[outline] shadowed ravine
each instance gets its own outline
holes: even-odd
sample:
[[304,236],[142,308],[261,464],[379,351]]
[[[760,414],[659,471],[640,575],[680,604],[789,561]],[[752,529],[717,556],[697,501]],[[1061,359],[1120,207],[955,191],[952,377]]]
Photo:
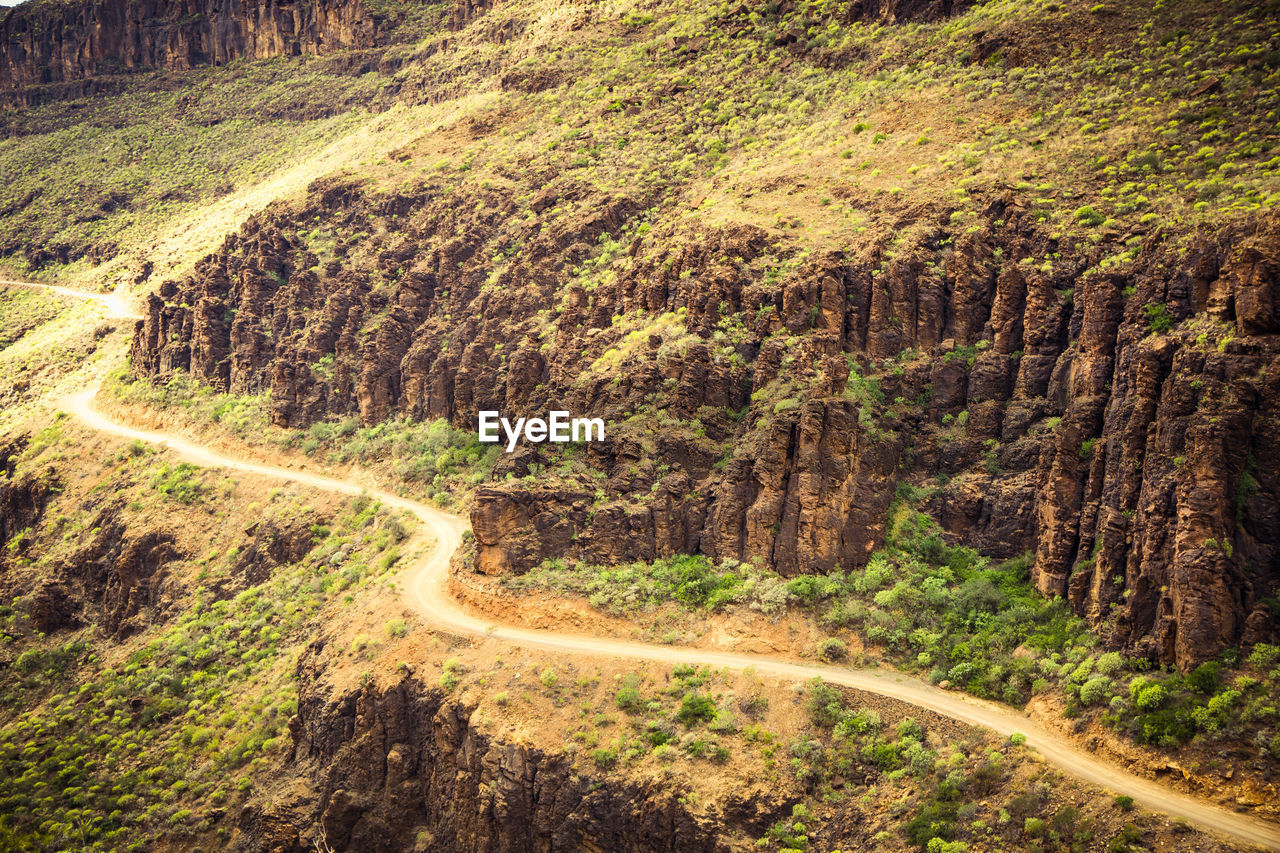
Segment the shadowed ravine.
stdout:
[[[492,624],[467,613],[448,591],[450,560],[468,526],[465,519],[356,481],[256,463],[229,457],[170,434],[138,430],[113,421],[94,410],[91,403],[99,387],[96,383],[62,401],[62,406],[89,427],[119,437],[165,445],[178,456],[197,465],[237,470],[346,494],[367,494],[390,506],[410,512],[423,523],[435,542],[416,565],[411,566],[405,593],[408,603],[432,626],[465,635],[483,635],[526,647],[600,657],[640,659],[670,664],[685,663],[740,669],[751,667],[761,675],[798,680],[815,678],[892,698],[968,724],[985,727],[1005,736],[1020,731],[1049,763],[1077,779],[1126,795],[1150,810],[1182,818],[1203,829],[1271,850],[1280,850],[1280,826],[1246,815],[1236,814],[1095,758],[1062,734],[1054,732],[1012,709],[934,687],[916,679],[889,671],[791,663],[760,655],[734,654],[658,646],[548,630],[521,629]],[[63,295],[95,300],[114,317],[136,317],[120,294],[93,294],[48,286],[0,280],[0,284],[43,287]]]

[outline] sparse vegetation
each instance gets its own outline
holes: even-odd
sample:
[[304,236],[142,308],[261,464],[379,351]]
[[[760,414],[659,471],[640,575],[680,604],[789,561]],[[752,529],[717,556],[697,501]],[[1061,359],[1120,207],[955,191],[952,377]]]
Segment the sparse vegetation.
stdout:
[[[1033,357],[1049,365],[1036,341],[932,316],[901,292],[954,293],[961,278],[1027,290],[1063,336],[1097,307],[1092,282],[1107,275],[1128,330],[1156,348],[1203,329],[1196,356],[1236,355],[1235,328],[1187,315],[1186,299],[1129,273],[1148,246],[1171,245],[1280,202],[1274,4],[1157,3],[1152,10],[986,2],[936,23],[859,21],[848,3],[598,7],[586,17],[520,0],[441,33],[454,11],[444,3],[369,0],[398,40],[385,52],[277,59],[119,78],[119,93],[48,102],[0,115],[8,139],[0,155],[0,256],[16,274],[88,282],[180,280],[248,215],[334,175],[359,187],[367,205],[324,204],[280,225],[290,256],[227,285],[349,295],[354,305],[316,304],[329,326],[299,328],[284,304],[246,324],[242,301],[205,302],[183,285],[163,309],[174,322],[160,382],[117,373],[107,385],[120,404],[158,409],[187,428],[323,465],[363,467],[410,493],[452,507],[489,481],[558,488],[573,508],[565,539],[578,544],[593,520],[667,519],[753,468],[771,430],[798,448],[816,416],[850,420],[849,442],[905,477],[917,455],[943,458],[930,480],[969,487],[1023,473],[1026,451],[1006,423],[1070,438],[1064,467],[1112,471],[1124,450],[1109,438],[1088,437],[1044,388],[1018,413],[980,397]],[[293,502],[308,553],[276,564],[241,526],[204,556],[187,554],[179,525],[224,524],[233,483],[139,446],[118,451],[121,487],[8,536],[4,566],[43,577],[104,530],[89,507],[177,519],[173,548],[192,577],[189,595],[107,644],[80,627],[44,636],[26,594],[0,608],[5,719],[0,731],[0,847],[52,850],[224,844],[211,836],[221,816],[276,794],[259,781],[286,751],[300,647],[325,608],[341,609],[403,562],[401,522],[361,498],[330,517]],[[611,567],[562,557],[500,581],[510,590],[573,593],[668,644],[700,641],[702,619],[791,620],[809,632],[793,651],[833,667],[885,659],[936,684],[1019,706],[1037,694],[1155,748],[1238,738],[1280,761],[1277,649],[1264,643],[1179,674],[1110,650],[1064,604],[1032,590],[1029,554],[999,561],[951,544],[905,487],[890,509],[884,546],[823,574],[783,578],[760,562],[681,555]],[[893,814],[872,845],[910,844],[931,853],[984,849],[1142,849],[1140,825],[1107,828],[1052,798],[1049,781],[1014,775],[1024,739],[946,742],[910,718],[886,721],[817,680],[792,700],[757,684],[734,696],[728,677],[703,666],[628,673],[599,687],[563,660],[511,663],[503,689],[473,717],[485,729],[550,709],[576,715],[562,757],[575,775],[668,770],[684,761],[710,776],[731,760],[804,793],[759,840],[762,850],[818,850],[824,803],[873,799]],[[464,412],[522,390],[525,399],[597,399],[618,413],[613,471],[576,445],[510,458],[443,420],[412,420],[400,412]],[[0,385],[32,400],[99,350],[97,328],[39,343],[28,336],[59,313],[54,301],[29,295],[0,298]],[[220,394],[167,366],[195,356],[194,319],[298,356],[298,418],[282,419],[270,371]],[[436,638],[395,611],[378,613],[329,649],[354,663],[350,678],[373,691],[380,649],[424,647]],[[458,649],[416,683],[468,703],[496,677]],[[1264,511],[1265,454],[1231,483],[1236,524]],[[421,383],[357,381],[382,371],[377,342],[413,336],[396,354]],[[50,464],[69,447],[57,422],[20,454]],[[888,329],[875,347],[849,353],[855,313]],[[713,405],[675,405],[710,374],[726,389]],[[554,354],[570,349],[584,369],[552,390]],[[493,341],[512,292],[534,308]],[[1233,542],[1214,529],[1194,543],[1232,560]],[[1180,488],[1200,469],[1199,456],[1170,456]],[[1043,38],[1088,15],[1089,40]],[[857,301],[851,282],[871,282],[867,301],[843,316],[832,304]],[[724,226],[751,232],[735,250],[709,232]],[[787,519],[760,524],[784,548]],[[282,520],[283,508],[267,504],[250,521]],[[801,722],[781,737],[776,720],[791,711]],[[557,263],[526,275],[551,244]],[[658,390],[633,393],[640,366]],[[1203,407],[1222,389],[1192,387]],[[913,424],[937,447],[911,446]],[[241,580],[256,558],[269,576]],[[102,337],[120,352],[127,328]],[[677,794],[696,810],[697,786]],[[1123,574],[1106,591],[1128,594]]]
[[[322,611],[344,591],[377,577],[372,567],[378,551],[404,535],[399,520],[365,498],[352,498],[324,527],[301,560],[278,567],[269,579],[217,597],[205,586],[194,589],[180,613],[141,632],[109,665],[97,652],[102,644],[79,631],[72,639],[47,637],[32,626],[32,599],[18,596],[0,609],[0,630],[12,664],[4,678],[4,709],[12,714],[0,728],[0,838],[12,849],[119,849],[156,839],[209,831],[216,809],[253,790],[253,777],[276,764],[288,735],[286,723],[297,708],[295,649],[308,642]],[[165,512],[164,501],[190,507],[209,491],[213,474],[185,463],[160,465],[154,474],[146,474],[153,458],[126,450],[104,462],[114,490],[133,498],[127,513]],[[90,515],[77,513],[33,534],[42,544],[41,564],[57,559],[61,548],[80,547],[98,534]],[[190,559],[207,579],[232,580],[238,548]],[[51,434],[20,463],[37,469],[57,460],[68,437]],[[263,515],[273,523],[315,514],[298,499],[280,499]]]
[[[551,561],[535,572],[502,580],[508,587],[552,589],[586,596],[593,605],[616,613],[641,614],[674,601],[693,612],[743,606],[774,618],[790,608],[804,612],[826,627],[855,631],[898,665],[978,696],[1020,705],[1036,693],[1057,689],[1070,707],[1101,707],[1103,721],[1147,745],[1174,746],[1198,734],[1217,737],[1245,726],[1260,730],[1263,739],[1280,720],[1267,697],[1273,695],[1280,672],[1267,670],[1270,646],[1261,645],[1231,686],[1218,686],[1219,664],[1208,664],[1185,678],[1174,673],[1150,674],[1145,661],[1128,661],[1116,652],[1096,653],[1097,641],[1060,601],[1042,599],[1028,584],[1029,555],[994,565],[970,549],[946,546],[934,522],[899,502],[885,547],[861,571],[782,579],[762,569],[729,561],[718,568],[703,557],[690,556],[614,569]],[[833,637],[823,642],[816,653],[822,660],[841,661],[848,654],[845,642]]]
[[[270,401],[268,395],[242,396],[219,393],[191,379],[187,373],[177,370],[162,385],[130,377],[123,370],[115,372],[105,387],[124,402],[183,412],[195,430],[218,426],[249,444],[300,451],[312,459],[334,466],[358,464],[370,470],[383,471],[421,496],[449,506],[486,478],[502,449],[478,443],[475,433],[454,428],[442,420],[427,422],[392,420],[364,428],[354,416],[336,421],[318,421],[304,431],[280,429],[269,424]],[[185,495],[191,501],[199,496]]]

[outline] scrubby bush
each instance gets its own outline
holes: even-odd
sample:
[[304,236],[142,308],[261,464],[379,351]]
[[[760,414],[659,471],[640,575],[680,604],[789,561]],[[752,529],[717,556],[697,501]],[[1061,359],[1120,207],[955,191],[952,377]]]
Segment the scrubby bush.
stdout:
[[833,662],[844,660],[848,655],[848,649],[845,643],[841,640],[837,638],[828,638],[819,645],[819,657],[828,662]]
[[1187,687],[1202,694],[1211,695],[1217,691],[1221,683],[1220,675],[1221,665],[1215,661],[1209,661],[1200,665],[1186,676],[1185,682]]
[[900,738],[910,738],[918,741],[922,741],[925,733],[923,727],[911,717],[905,717],[899,722],[897,730]]
[[1091,206],[1087,205],[1078,208],[1074,211],[1073,215],[1076,220],[1082,224],[1088,226],[1096,226],[1101,224],[1106,219],[1103,215],[1099,213]]
[[629,713],[637,713],[642,709],[643,703],[642,695],[637,687],[628,685],[624,685],[615,693],[615,701],[618,708]]
[[200,469],[193,465],[184,462],[177,465],[164,464],[152,478],[152,484],[155,489],[168,498],[184,504],[192,504],[200,501],[206,488],[200,478]]
[[766,712],[769,704],[767,696],[757,693],[740,699],[739,705],[742,711],[750,717],[758,718]]
[[1096,676],[1085,682],[1080,688],[1079,697],[1081,703],[1087,706],[1096,705],[1104,701],[1110,695],[1111,685],[1111,680],[1103,676]]
[[1211,734],[1219,732],[1230,725],[1232,721],[1232,711],[1240,700],[1242,695],[1239,690],[1229,689],[1211,697],[1205,705],[1193,708],[1191,714],[1197,728]]
[[1149,331],[1157,334],[1165,332],[1172,327],[1173,319],[1168,312],[1167,306],[1163,303],[1152,303],[1144,306],[1144,314]]
[[708,724],[708,730],[719,733],[732,733],[738,730],[737,720],[732,711],[724,708],[718,708],[713,717]]
[[717,708],[715,701],[708,696],[699,693],[689,692],[684,695],[677,713],[677,719],[687,727],[691,727],[699,722],[704,722],[714,719]]
[[1100,675],[1107,676],[1114,674],[1122,668],[1124,663],[1123,657],[1117,652],[1107,652],[1100,656],[1095,667],[1095,671]]
[[1158,709],[1168,699],[1168,692],[1162,684],[1156,683],[1146,683],[1136,690],[1131,687],[1131,696],[1137,709],[1141,711],[1148,711]]
[[1271,669],[1280,659],[1280,646],[1264,643],[1255,645],[1248,659],[1250,664],[1265,670]]
[[833,726],[841,720],[845,707],[842,694],[837,690],[819,679],[813,679],[806,684],[805,708],[813,724],[824,728]]
[[617,749],[602,747],[591,751],[590,756],[595,764],[602,769],[608,770],[613,768],[617,764],[618,758]]
[[30,674],[40,670],[43,666],[43,655],[40,649],[32,649],[24,650],[15,660],[14,665],[18,671],[26,674]]

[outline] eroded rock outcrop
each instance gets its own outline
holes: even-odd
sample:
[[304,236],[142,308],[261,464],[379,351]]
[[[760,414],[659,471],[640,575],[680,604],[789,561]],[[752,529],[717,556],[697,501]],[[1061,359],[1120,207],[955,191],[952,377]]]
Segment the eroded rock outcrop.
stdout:
[[782,795],[728,797],[724,808],[696,815],[682,803],[679,787],[657,782],[612,778],[603,785],[566,754],[493,736],[474,720],[475,704],[424,684],[410,674],[384,689],[373,684],[341,691],[324,682],[323,643],[317,643],[299,662],[299,708],[290,725],[296,766],[311,778],[317,794],[294,805],[282,804],[267,810],[247,810],[232,849],[261,850],[268,836],[279,849],[310,849],[308,843],[321,834],[330,848],[386,853],[417,850],[527,853],[558,850],[666,851],[715,851],[733,849],[729,838],[759,836],[784,810]]
[[226,63],[234,59],[322,53],[346,47],[367,47],[376,43],[380,21],[366,10],[360,0],[319,0],[311,3],[279,0],[111,0],[91,3],[28,2],[7,10],[0,19],[0,102],[25,103],[15,90],[46,84],[70,83],[104,75],[147,69],[185,70],[201,65]]
[[169,563],[182,556],[171,533],[161,530],[132,533],[118,518],[119,507],[112,505],[104,509],[95,520],[91,539],[57,567],[54,580],[38,593],[58,599],[75,601],[94,611],[91,617],[81,621],[94,623],[116,638],[125,637],[148,625],[154,609],[161,604]]
[[[583,460],[605,477],[588,488],[537,483],[537,473],[558,459],[547,447],[525,447],[498,460],[495,484],[480,490],[472,517],[481,571],[519,573],[554,555],[608,563],[690,552],[764,561],[786,575],[860,566],[882,541],[889,505],[902,481],[932,484],[927,507],[953,536],[999,558],[1034,551],[1033,580],[1043,593],[1062,596],[1125,647],[1185,665],[1276,632],[1263,600],[1275,591],[1280,550],[1277,413],[1280,217],[1262,213],[1182,250],[1155,232],[1125,275],[1099,269],[1107,244],[1066,243],[1045,233],[1011,193],[990,201],[987,227],[921,230],[897,245],[873,240],[856,251],[820,253],[774,275],[787,246],[753,226],[665,227],[639,238],[626,230],[647,201],[552,181],[524,208],[496,188],[462,202],[440,183],[370,200],[352,183],[325,181],[299,209],[278,208],[249,222],[187,280],[162,285],[132,343],[134,370],[159,378],[178,368],[234,394],[270,391],[273,421],[294,428],[327,416],[442,418],[470,430],[481,408],[530,414],[556,407],[606,419],[611,440],[583,447]],[[589,288],[573,280],[579,265],[612,238],[622,241],[630,262]],[[322,210],[337,240],[323,264],[298,232]],[[627,428],[641,410],[661,419],[661,429]],[[391,218],[397,229],[368,238]]]
[[[1232,228],[1195,253],[1159,256],[1159,236],[1147,242],[1152,265],[1130,280],[1108,279],[1082,293],[1080,344],[1063,380],[1071,386],[1061,426],[1045,453],[1037,504],[1039,537],[1035,582],[1044,593],[1066,595],[1077,610],[1098,621],[1115,612],[1118,639],[1156,658],[1190,665],[1240,641],[1250,645],[1275,634],[1274,618],[1262,600],[1276,588],[1280,541],[1276,472],[1280,467],[1280,320],[1273,303],[1280,290],[1280,221],[1272,214]],[[1146,305],[1164,305],[1171,321],[1190,318],[1173,331],[1154,335],[1136,309]],[[1125,285],[1134,290],[1127,302],[1120,291]]]
[[[0,545],[7,545],[14,539],[30,529],[40,518],[51,494],[51,482],[44,478],[32,476],[24,476],[15,480],[7,478],[0,479]],[[15,549],[21,547],[21,543],[15,543]]]

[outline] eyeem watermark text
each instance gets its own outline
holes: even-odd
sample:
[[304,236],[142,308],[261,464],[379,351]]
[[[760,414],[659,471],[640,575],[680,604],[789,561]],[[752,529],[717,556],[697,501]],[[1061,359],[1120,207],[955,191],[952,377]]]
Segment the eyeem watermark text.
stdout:
[[546,419],[519,417],[514,424],[495,411],[479,411],[478,440],[484,443],[496,443],[500,441],[499,428],[504,432],[506,440],[506,452],[511,453],[522,435],[526,441],[537,443],[548,441],[559,443],[586,441],[603,441],[605,437],[604,421],[600,418],[571,418],[568,411],[550,411]]

